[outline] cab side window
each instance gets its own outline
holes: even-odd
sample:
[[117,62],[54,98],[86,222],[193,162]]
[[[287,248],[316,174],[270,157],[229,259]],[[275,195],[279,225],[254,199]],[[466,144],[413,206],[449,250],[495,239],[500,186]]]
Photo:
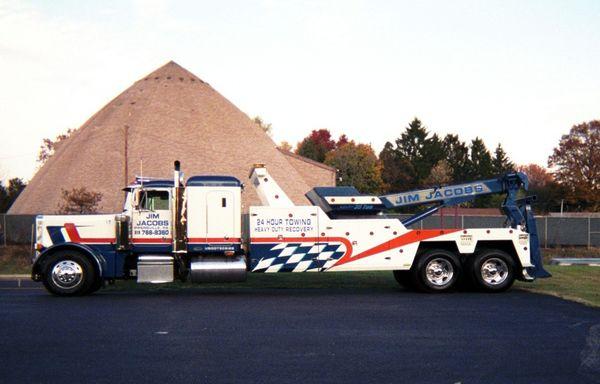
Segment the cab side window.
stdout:
[[148,210],[152,211],[161,210],[169,210],[169,192],[167,191],[147,190],[142,193],[139,206],[141,210]]

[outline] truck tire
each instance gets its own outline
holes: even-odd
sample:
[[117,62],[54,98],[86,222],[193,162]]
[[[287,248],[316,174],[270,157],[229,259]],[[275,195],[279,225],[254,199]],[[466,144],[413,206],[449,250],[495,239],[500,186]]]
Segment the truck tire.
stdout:
[[101,288],[102,288],[103,284],[104,283],[102,279],[98,278],[96,278],[95,277],[94,282],[87,292],[84,294],[91,294],[97,291]]
[[461,265],[457,256],[453,253],[449,251],[441,249],[433,249],[425,252],[419,256],[411,271],[415,288],[424,292],[446,292],[451,290],[456,286],[461,274]]
[[413,285],[411,272],[408,270],[394,270],[393,273],[394,277],[398,284],[406,288],[411,289],[412,289],[414,285]]
[[97,277],[92,264],[88,257],[77,251],[69,250],[56,251],[45,265],[42,281],[47,290],[55,295],[62,296],[81,296],[92,292],[90,291],[98,286],[99,277]]
[[467,262],[468,275],[474,287],[479,290],[489,292],[502,292],[507,290],[513,285],[515,278],[515,266],[514,259],[504,251],[496,249],[478,251],[471,260]]

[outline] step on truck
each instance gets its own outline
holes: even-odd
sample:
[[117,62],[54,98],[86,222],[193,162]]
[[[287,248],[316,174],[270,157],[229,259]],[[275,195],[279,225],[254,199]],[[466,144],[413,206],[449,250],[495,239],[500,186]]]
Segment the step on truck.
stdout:
[[[535,221],[530,207],[533,197],[516,198],[529,185],[524,173],[510,173],[494,179],[379,196],[362,195],[353,187],[316,187],[305,195],[312,205],[295,205],[262,164],[255,164],[250,173],[250,187],[255,188],[262,205],[250,206],[247,216],[242,213],[242,182],[231,176],[193,176],[184,181],[179,162],[175,162],[173,179],[138,179],[125,189],[124,211],[117,214],[63,215],[41,215],[36,217],[32,279],[43,283],[49,292],[62,296],[83,295],[95,292],[107,283],[128,279],[143,283],[168,283],[178,280],[199,283],[245,281],[248,273],[390,271],[401,286],[427,292],[446,292],[460,284],[480,290],[499,292],[510,288],[515,279],[529,281],[550,275],[543,269]],[[504,194],[505,198],[501,208],[507,219],[503,228],[417,229],[407,228],[444,207],[464,203],[488,194]],[[422,205],[426,208],[405,220],[386,216],[385,212],[392,208]]]

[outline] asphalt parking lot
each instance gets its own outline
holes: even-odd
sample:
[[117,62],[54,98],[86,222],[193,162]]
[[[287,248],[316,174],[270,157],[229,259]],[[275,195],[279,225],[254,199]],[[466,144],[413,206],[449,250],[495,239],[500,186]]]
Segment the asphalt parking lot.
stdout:
[[0,383],[44,382],[91,383],[139,382],[258,383],[459,383],[600,383],[600,310],[556,298],[517,291],[494,295],[467,293],[428,295],[405,292],[398,289],[214,289],[156,292],[103,291],[89,297],[57,298],[34,286],[16,289],[6,287],[0,288]]

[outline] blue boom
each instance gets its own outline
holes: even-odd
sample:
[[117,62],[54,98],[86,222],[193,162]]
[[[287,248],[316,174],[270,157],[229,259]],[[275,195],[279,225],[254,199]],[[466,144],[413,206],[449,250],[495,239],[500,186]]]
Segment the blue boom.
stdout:
[[415,223],[431,215],[443,207],[453,206],[470,201],[478,197],[493,194],[506,194],[501,210],[507,218],[507,222],[513,229],[519,225],[524,226],[530,237],[530,246],[531,262],[536,266],[528,269],[528,273],[534,277],[542,278],[552,276],[543,267],[535,218],[531,209],[531,204],[535,199],[535,195],[519,199],[517,197],[519,190],[528,190],[528,177],[523,173],[517,172],[506,174],[498,178],[455,185],[444,186],[381,196],[381,200],[387,209],[429,204],[435,205],[401,222],[406,226]]

